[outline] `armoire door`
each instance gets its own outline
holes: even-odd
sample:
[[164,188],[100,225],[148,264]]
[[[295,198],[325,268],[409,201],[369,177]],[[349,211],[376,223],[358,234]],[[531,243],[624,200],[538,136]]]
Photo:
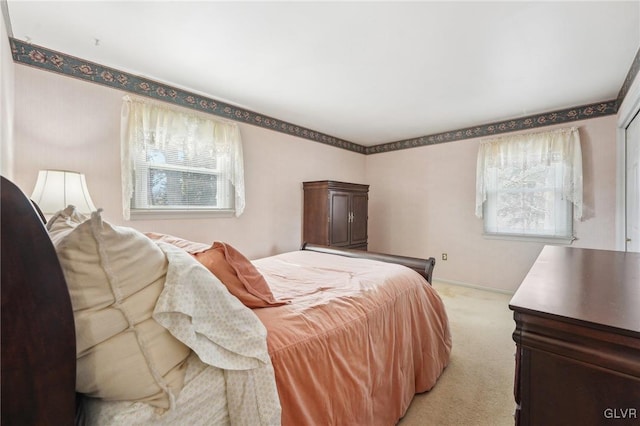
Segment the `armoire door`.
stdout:
[[351,199],[351,244],[366,244],[368,236],[367,234],[368,208],[368,196],[365,192],[364,194],[354,193]]
[[330,191],[330,219],[331,221],[329,229],[330,241],[330,245],[341,246],[349,245],[350,243],[349,227],[350,209],[350,194],[341,192]]

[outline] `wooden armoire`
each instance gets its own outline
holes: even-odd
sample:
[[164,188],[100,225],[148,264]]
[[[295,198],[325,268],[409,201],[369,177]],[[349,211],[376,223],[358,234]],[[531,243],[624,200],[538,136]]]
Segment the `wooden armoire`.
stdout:
[[322,181],[304,182],[303,242],[331,246],[363,250],[367,250],[368,195],[369,185],[365,185],[326,180]]

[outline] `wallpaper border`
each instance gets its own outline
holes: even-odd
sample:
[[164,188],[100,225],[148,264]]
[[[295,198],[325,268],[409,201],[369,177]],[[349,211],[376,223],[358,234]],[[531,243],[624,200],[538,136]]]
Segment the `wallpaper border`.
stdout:
[[627,94],[635,78],[640,70],[640,48],[636,53],[636,54],[620,90],[618,94],[617,101],[617,108],[619,108]]
[[171,103],[228,119],[253,125],[366,155],[406,149],[523,130],[616,114],[619,106],[640,68],[640,49],[636,55],[617,99],[512,119],[424,136],[380,144],[368,147],[261,114],[214,99],[89,61],[9,37],[14,61],[23,64],[147,97]]
[[616,113],[618,108],[617,100],[610,100],[552,112],[535,115],[488,124],[471,127],[387,143],[366,147],[366,154],[373,154],[456,141],[538,128],[546,126],[611,115]]
[[201,95],[197,94],[143,77],[132,74],[26,42],[10,37],[12,53],[15,62],[80,79],[143,96],[189,108],[239,122],[243,122],[287,134],[300,137],[325,144],[359,153],[365,154],[365,147],[361,145],[290,123]]

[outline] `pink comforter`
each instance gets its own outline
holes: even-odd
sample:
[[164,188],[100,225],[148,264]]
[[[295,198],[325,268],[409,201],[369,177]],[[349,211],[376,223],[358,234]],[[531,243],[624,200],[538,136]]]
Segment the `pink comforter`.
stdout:
[[282,410],[282,425],[394,425],[405,413],[415,393],[430,390],[448,363],[451,347],[451,339],[446,313],[441,299],[430,285],[417,273],[407,268],[392,264],[304,251],[298,251],[253,261],[267,280],[276,299],[292,301],[287,305],[253,310],[268,329],[268,350],[273,364]]

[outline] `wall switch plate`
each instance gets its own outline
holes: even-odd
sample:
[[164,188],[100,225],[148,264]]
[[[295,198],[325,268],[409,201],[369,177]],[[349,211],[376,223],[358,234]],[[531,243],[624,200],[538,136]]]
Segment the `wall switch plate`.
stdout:
[[447,253],[442,253],[442,260],[445,261],[449,258],[448,257]]

